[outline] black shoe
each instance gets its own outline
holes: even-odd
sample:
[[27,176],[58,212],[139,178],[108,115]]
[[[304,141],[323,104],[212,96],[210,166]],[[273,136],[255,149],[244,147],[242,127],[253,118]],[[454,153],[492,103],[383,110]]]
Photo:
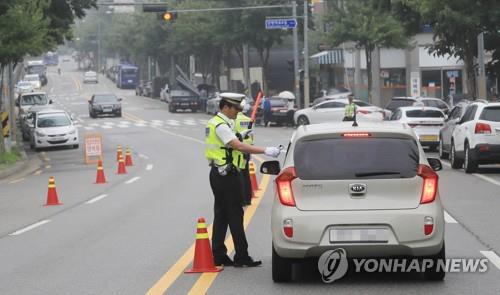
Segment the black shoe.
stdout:
[[233,266],[234,264],[234,262],[226,255],[227,256],[220,257],[216,257],[214,258],[214,262],[215,266]]
[[235,260],[234,263],[234,267],[253,267],[260,266],[262,263],[262,261],[258,260],[253,260],[253,258],[249,256],[248,257],[241,259]]

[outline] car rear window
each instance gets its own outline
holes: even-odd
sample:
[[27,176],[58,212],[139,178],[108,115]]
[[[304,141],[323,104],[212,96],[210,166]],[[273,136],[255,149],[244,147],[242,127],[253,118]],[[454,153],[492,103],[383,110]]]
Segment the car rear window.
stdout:
[[23,106],[28,105],[46,105],[48,102],[48,100],[45,94],[30,94],[26,95],[23,95],[21,98],[20,104]]
[[412,106],[414,102],[413,100],[407,100],[399,99],[397,100],[393,100],[387,105],[386,109],[388,109],[392,111],[397,109],[397,108],[409,106]]
[[410,110],[406,111],[406,116],[410,118],[444,118],[444,114],[440,111],[434,110]]
[[365,102],[361,101],[354,101],[354,105],[355,104],[358,106],[363,107],[367,107],[371,106],[371,105]]
[[99,103],[113,103],[118,101],[118,99],[116,96],[110,95],[97,95],[95,96],[94,97],[94,102]]
[[482,112],[480,118],[482,120],[497,122],[500,122],[500,107],[486,107]]
[[295,169],[299,178],[305,180],[332,180],[355,179],[378,179],[411,178],[416,176],[419,162],[419,152],[417,144],[413,139],[386,138],[340,138],[336,139],[305,140],[297,143],[294,152]]
[[283,100],[279,99],[278,100],[276,99],[270,99],[271,106],[274,107],[281,107],[285,106],[285,102]]

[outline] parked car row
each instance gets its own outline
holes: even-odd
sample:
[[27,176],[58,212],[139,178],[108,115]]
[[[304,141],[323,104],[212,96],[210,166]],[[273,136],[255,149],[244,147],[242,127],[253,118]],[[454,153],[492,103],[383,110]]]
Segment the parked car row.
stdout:
[[137,85],[135,89],[135,92],[136,96],[141,96],[152,97],[153,95],[153,85],[152,81],[141,80]]
[[65,111],[56,109],[50,100],[44,92],[23,93],[15,103],[19,108],[19,116],[20,124],[23,140],[29,141],[31,148],[37,151],[42,148],[65,146],[69,146],[73,148],[79,148],[79,143],[78,130],[74,125],[72,117]]

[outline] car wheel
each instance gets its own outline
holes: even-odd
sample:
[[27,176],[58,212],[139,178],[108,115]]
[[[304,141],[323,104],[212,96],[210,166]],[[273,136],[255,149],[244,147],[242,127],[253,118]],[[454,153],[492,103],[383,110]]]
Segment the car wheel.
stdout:
[[424,277],[426,280],[435,281],[442,281],[444,278],[446,273],[444,269],[444,267],[439,267],[438,265],[444,266],[446,257],[445,252],[445,245],[443,242],[442,250],[441,248],[440,252],[433,256],[427,258],[427,259],[431,259],[433,262],[433,267],[425,270]]
[[438,145],[439,158],[442,159],[448,159],[449,156],[447,152],[444,151],[443,143],[442,138],[440,135],[439,146]]
[[79,144],[76,144],[71,147],[74,149],[78,149],[79,148]]
[[453,140],[451,144],[451,149],[450,160],[452,169],[458,169],[462,168],[463,164],[463,160],[459,159],[456,154],[455,146],[453,142]]
[[464,169],[466,173],[474,173],[477,171],[478,167],[478,165],[475,153],[474,151],[470,149],[468,143],[466,143],[465,146],[465,152]]
[[309,125],[310,123],[308,119],[305,115],[302,115],[298,117],[297,121],[297,125]]
[[118,117],[122,117],[122,112],[121,111],[117,113],[116,116]]
[[290,282],[292,279],[292,262],[290,259],[284,258],[278,255],[275,250],[273,245],[272,248],[272,277],[273,281],[277,283],[284,282]]

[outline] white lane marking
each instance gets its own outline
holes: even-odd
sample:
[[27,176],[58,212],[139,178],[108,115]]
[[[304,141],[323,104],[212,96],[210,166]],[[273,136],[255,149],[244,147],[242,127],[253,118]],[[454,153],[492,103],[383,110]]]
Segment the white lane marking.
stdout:
[[118,125],[115,127],[122,128],[128,128],[131,126],[129,125]]
[[147,160],[148,158],[149,160],[149,157],[143,154],[139,154],[139,157]]
[[108,121],[104,121],[103,123],[102,121],[103,124],[108,125],[115,125],[115,122]]
[[484,175],[480,174],[472,174],[475,176],[482,179],[495,185],[500,186],[500,182]]
[[192,137],[186,136],[169,131],[164,129],[152,126],[152,128],[153,128],[159,131],[176,137],[181,138],[192,141],[198,143],[204,144],[204,141],[197,139]]
[[194,126],[198,124],[193,120],[184,120],[183,124],[184,123],[186,125]]
[[38,222],[21,229],[14,232],[8,235],[12,236],[16,236],[19,235],[36,228],[41,226],[51,221],[49,220],[43,220]]
[[101,128],[106,129],[111,129],[114,127],[107,125],[102,125]]
[[166,124],[173,126],[178,126],[180,125],[179,121],[175,120],[168,120],[167,119]]
[[8,183],[10,184],[14,184],[22,181],[26,179],[24,178],[18,178],[20,179],[13,180]]
[[89,125],[94,127],[98,127],[100,125],[97,123],[90,123]]
[[446,211],[444,211],[444,218],[446,223],[459,223]]
[[89,103],[81,102],[71,102],[70,105],[86,105]]
[[[492,178],[481,174],[475,173],[474,174],[470,174],[477,177],[481,179],[491,183],[495,185],[500,186],[500,181],[498,181]],[[443,164],[449,167],[451,167],[451,164],[447,162],[443,161],[442,162]]]
[[129,121],[121,121],[118,123],[125,125],[131,124],[131,122]]
[[148,169],[148,171],[153,169],[153,164],[148,164],[146,168],[147,171]]
[[139,127],[144,127],[147,125],[145,124],[136,123],[135,125],[134,123],[134,126]]
[[54,87],[51,87],[50,89],[50,93],[53,93],[54,91]]
[[86,130],[93,130],[96,128],[92,127],[84,126],[86,127],[82,127]]
[[134,182],[135,182],[141,178],[142,177],[137,177],[139,176],[135,177],[125,182],[125,184],[130,184]]
[[151,122],[161,124],[165,123],[161,120],[151,120]]
[[91,199],[92,200],[87,201],[86,204],[92,204],[107,197],[109,195],[105,194],[101,194],[103,195],[100,195]]
[[480,251],[481,254],[487,258],[488,258],[488,260],[500,270],[500,257],[493,251]]

